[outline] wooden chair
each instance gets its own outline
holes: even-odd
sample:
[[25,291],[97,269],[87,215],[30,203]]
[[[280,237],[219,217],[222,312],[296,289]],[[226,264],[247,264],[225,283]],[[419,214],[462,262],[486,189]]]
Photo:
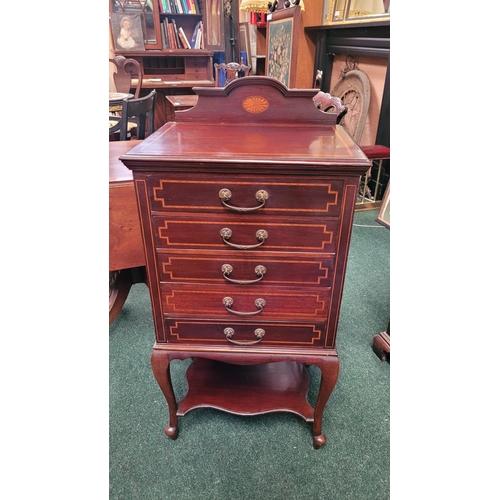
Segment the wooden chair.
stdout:
[[[367,197],[371,197],[373,202],[376,203],[378,195],[378,188],[380,185],[380,178],[383,167],[383,160],[390,160],[390,148],[383,145],[371,145],[363,146],[359,146],[370,161],[377,163],[377,173],[375,181],[375,192],[372,194],[368,184],[371,179],[371,167],[361,179],[360,184],[359,200],[356,205],[362,206],[367,205],[368,208],[373,208],[372,205],[368,205],[364,202]],[[325,112],[337,113],[337,118],[336,123],[344,125],[345,116],[349,111],[348,106],[344,104],[342,100],[338,97],[319,91],[317,95],[312,99],[317,108]],[[355,137],[360,137],[360,132]],[[353,136],[353,140],[357,141]]]
[[[227,63],[214,63],[215,73],[215,87],[225,86],[231,81],[244,76],[248,76],[252,66],[248,66],[242,63],[231,62]],[[221,80],[220,75],[220,69],[225,77],[226,78]]]
[[315,106],[319,109],[324,112],[333,113],[337,115],[336,122],[338,125],[341,121],[347,111],[347,109],[342,102],[340,98],[330,95],[330,94],[319,91],[313,98],[313,102]]
[[136,60],[123,57],[125,56],[116,56],[108,61],[113,64],[116,70],[113,74],[113,78],[117,92],[130,93],[132,86],[132,78],[137,78],[137,85],[135,88],[134,98],[139,98],[142,84],[142,79],[143,75],[141,65]]
[[110,130],[110,134],[114,133],[119,131],[119,140],[121,141],[133,138],[142,140],[154,132],[154,115],[157,92],[154,88],[148,95],[137,99],[124,99],[122,106],[121,116],[109,116]]

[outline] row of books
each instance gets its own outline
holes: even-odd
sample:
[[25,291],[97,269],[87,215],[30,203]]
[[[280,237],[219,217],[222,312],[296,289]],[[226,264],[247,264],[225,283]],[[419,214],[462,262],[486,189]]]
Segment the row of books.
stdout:
[[198,0],[158,0],[159,4],[160,12],[167,14],[202,14],[199,7]]
[[177,27],[175,19],[164,18],[161,23],[162,42],[163,48],[170,49],[205,49],[204,38],[204,31],[203,22],[199,21],[194,28],[193,33],[190,39],[188,39],[187,35],[182,27]]

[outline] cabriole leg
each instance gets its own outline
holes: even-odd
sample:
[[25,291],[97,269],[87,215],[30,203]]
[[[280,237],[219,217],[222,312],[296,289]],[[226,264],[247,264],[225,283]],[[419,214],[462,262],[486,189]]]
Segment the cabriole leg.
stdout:
[[165,433],[173,440],[177,439],[178,431],[177,403],[176,401],[171,380],[170,367],[171,360],[166,352],[157,351],[153,350],[151,358],[152,371],[168,403],[170,421],[168,426],[165,426]]
[[321,380],[319,392],[315,407],[313,427],[313,445],[315,449],[322,447],[326,442],[326,436],[321,432],[323,414],[325,406],[334,388],[338,378],[339,372],[339,362],[338,357],[325,358],[317,364],[321,371]]

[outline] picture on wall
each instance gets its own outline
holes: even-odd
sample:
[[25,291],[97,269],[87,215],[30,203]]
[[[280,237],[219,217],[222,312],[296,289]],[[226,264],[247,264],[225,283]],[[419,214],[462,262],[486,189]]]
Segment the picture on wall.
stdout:
[[298,21],[299,7],[292,7],[282,11],[274,12],[271,19],[268,18],[267,28],[268,32],[267,63],[267,76],[272,77],[280,81],[288,87],[293,87],[295,84],[295,74],[297,42],[296,25]]
[[248,22],[239,23],[239,32],[240,54],[240,59],[243,58],[244,64],[253,66],[252,54],[250,38],[250,30]]
[[384,193],[381,205],[377,216],[376,221],[390,229],[390,184],[389,182]]
[[141,16],[139,13],[111,13],[110,16],[114,44],[116,50],[145,50]]

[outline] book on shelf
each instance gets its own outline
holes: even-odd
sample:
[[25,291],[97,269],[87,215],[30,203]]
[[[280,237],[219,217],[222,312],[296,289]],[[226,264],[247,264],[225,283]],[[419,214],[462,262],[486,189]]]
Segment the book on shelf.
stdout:
[[179,37],[181,41],[183,48],[190,49],[192,48],[186,35],[182,27],[179,27],[178,30]]
[[162,41],[164,38],[164,43],[163,47],[167,49],[171,48],[170,43],[170,39],[168,31],[168,19],[164,19],[161,23]]
[[197,49],[202,49],[203,47],[203,22],[200,20],[196,25],[193,31],[190,44],[192,48]]
[[200,48],[196,46],[197,31],[198,32],[200,28],[200,22],[198,22],[195,26],[193,30],[193,33],[190,42],[191,47],[194,48]]
[[166,42],[167,46],[166,48],[176,48],[172,46],[172,39],[170,31],[170,24],[168,21],[168,19],[164,19],[163,23],[162,24],[165,31]]
[[171,13],[170,8],[170,4],[168,0],[157,0],[159,1],[159,5],[160,13]]
[[197,35],[195,44],[195,48],[200,49],[201,49],[201,30],[200,28],[197,32]]
[[166,0],[170,7],[170,13],[174,14],[177,13],[176,3],[175,0]]
[[175,37],[174,27],[173,23],[169,22],[167,24],[168,29],[168,33],[170,48],[174,49],[178,48],[177,44],[176,35]]
[[162,21],[160,24],[160,28],[162,43],[162,48],[164,49],[168,48],[167,45],[164,28],[164,24]]
[[[159,4],[159,12],[165,14],[200,15],[201,13],[197,0],[157,0]],[[126,8],[129,8],[128,4]],[[140,8],[136,9],[140,11]]]
[[173,28],[174,36],[174,37],[176,41],[176,48],[182,48],[183,46],[180,40],[179,33],[178,35],[178,30],[175,19],[172,19]]

